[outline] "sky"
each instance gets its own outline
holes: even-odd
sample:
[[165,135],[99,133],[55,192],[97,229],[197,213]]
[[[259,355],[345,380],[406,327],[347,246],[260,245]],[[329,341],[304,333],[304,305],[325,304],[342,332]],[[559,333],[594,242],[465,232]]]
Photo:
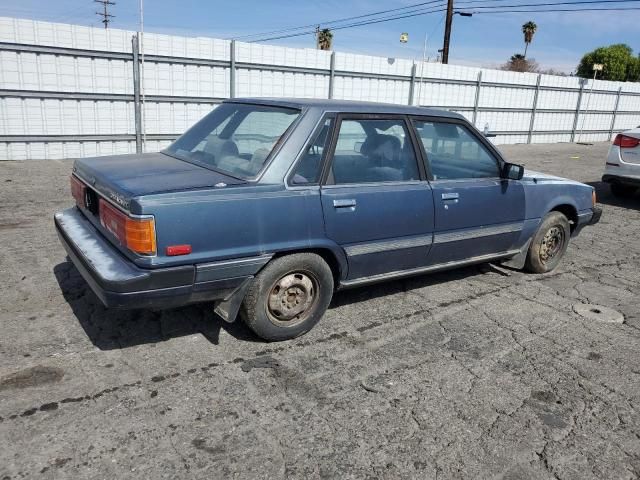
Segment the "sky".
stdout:
[[[535,59],[542,68],[573,72],[583,54],[597,47],[617,43],[628,43],[637,55],[640,51],[640,36],[638,30],[640,11],[551,13],[543,12],[488,14],[476,11],[472,17],[454,16],[449,63],[487,67],[496,67],[506,62],[511,55],[524,52],[524,44],[521,25],[531,20],[539,26],[526,57]],[[312,24],[411,5],[420,0],[324,0],[320,1],[298,0],[144,0],[144,31],[191,36],[226,38],[271,31],[294,26]],[[423,54],[424,39],[427,35],[427,56],[434,60],[443,41],[444,12],[334,31],[333,49],[340,51],[398,58],[420,59]],[[0,16],[6,16],[103,27],[96,12],[103,7],[91,0],[0,0]],[[111,0],[117,3],[108,9],[114,16],[109,27],[137,30],[139,25],[138,0]],[[266,42],[284,46],[315,48],[312,34]],[[503,5],[558,2],[568,0],[474,0],[474,5],[496,1]],[[398,40],[402,32],[409,33],[409,41],[403,44]],[[640,8],[640,1],[617,5]],[[464,0],[457,0],[461,6]]]

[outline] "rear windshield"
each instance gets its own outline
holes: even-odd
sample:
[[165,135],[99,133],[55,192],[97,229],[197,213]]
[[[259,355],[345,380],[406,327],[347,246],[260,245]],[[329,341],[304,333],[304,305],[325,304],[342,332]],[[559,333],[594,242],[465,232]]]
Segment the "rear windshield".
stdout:
[[283,135],[299,115],[299,111],[294,109],[256,105],[224,103],[198,122],[164,151],[166,153],[180,159],[214,169],[238,178],[247,179],[256,176],[265,164],[274,148]]

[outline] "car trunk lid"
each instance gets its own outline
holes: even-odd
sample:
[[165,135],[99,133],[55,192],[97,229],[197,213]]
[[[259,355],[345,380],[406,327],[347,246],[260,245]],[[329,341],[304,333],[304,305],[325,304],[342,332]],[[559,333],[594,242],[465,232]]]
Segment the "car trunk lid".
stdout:
[[90,187],[124,209],[128,209],[131,198],[152,194],[212,187],[219,185],[234,185],[246,183],[242,180],[184,161],[162,153],[147,153],[86,158],[76,160],[74,167],[74,174],[80,178]]

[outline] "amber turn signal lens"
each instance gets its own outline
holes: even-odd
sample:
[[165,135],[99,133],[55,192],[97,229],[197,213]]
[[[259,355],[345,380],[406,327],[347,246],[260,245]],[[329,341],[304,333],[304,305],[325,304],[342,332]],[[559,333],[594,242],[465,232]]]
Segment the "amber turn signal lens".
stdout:
[[100,218],[102,226],[114,235],[122,245],[135,252],[145,255],[154,255],[156,252],[156,246],[155,223],[153,218],[144,218],[140,219],[127,216],[104,200],[100,198]]
[[592,206],[595,206],[597,201],[597,197],[595,189],[593,189],[592,192]]

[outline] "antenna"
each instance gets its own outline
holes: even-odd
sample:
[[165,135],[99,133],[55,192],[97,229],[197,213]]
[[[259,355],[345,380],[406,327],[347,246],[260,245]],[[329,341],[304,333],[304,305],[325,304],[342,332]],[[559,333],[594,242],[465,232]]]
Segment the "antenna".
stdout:
[[108,0],[94,0],[95,3],[103,4],[103,12],[96,12],[96,14],[102,17],[101,21],[104,25],[107,30],[109,22],[112,20],[110,19],[116,17],[113,15],[108,13],[108,6],[117,4],[115,2]]

